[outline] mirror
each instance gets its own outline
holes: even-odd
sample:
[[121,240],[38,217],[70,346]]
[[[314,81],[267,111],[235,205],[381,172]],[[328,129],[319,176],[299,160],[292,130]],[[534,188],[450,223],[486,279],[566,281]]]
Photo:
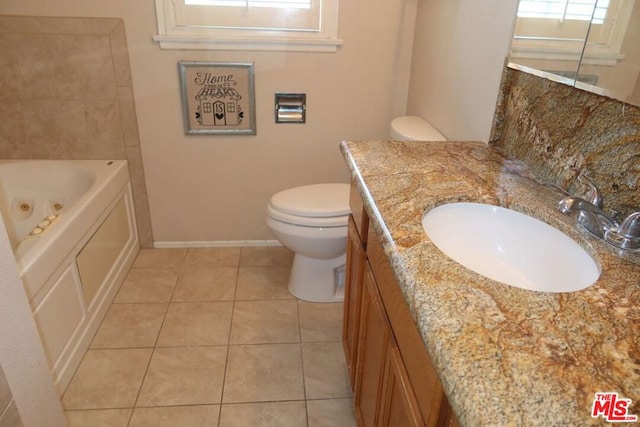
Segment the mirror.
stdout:
[[640,105],[640,3],[633,0],[520,0],[509,60],[510,64],[525,70],[540,70],[545,77],[636,105]]

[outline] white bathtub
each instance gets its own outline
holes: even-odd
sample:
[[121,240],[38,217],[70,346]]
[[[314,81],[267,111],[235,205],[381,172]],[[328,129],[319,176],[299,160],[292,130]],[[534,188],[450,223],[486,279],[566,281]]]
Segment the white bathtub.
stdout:
[[127,164],[125,160],[0,160],[0,208],[14,252],[22,279],[58,389],[62,393],[70,380],[138,251],[138,241]]

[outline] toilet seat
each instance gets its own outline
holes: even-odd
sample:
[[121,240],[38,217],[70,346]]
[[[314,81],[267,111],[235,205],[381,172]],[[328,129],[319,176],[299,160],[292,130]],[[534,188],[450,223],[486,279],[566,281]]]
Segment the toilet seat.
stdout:
[[344,215],[332,217],[307,217],[292,215],[276,210],[270,203],[267,208],[267,214],[271,219],[293,225],[319,228],[324,227],[343,227],[348,225],[348,215]]
[[328,183],[330,184],[318,184],[296,187],[279,192],[272,196],[267,208],[268,216],[273,219],[291,224],[312,227],[341,227],[347,225],[350,211],[349,204],[349,184]]

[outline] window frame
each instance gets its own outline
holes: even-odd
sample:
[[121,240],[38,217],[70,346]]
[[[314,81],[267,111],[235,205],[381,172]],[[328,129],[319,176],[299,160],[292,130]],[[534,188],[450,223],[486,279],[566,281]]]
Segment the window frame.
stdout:
[[[570,61],[578,61],[582,57],[582,63],[593,65],[616,65],[625,55],[620,53],[633,6],[631,2],[611,0],[610,8],[603,24],[597,24],[591,23],[592,28],[589,32],[589,40],[583,41],[576,39],[555,39],[546,37],[534,38],[520,38],[514,33],[511,49],[510,58],[519,59],[532,59]],[[592,41],[594,29],[600,33],[597,42]],[[584,57],[582,56],[585,45],[587,46]],[[537,18],[526,18],[528,22]]]
[[[321,3],[319,21],[319,28],[299,30],[293,29],[280,30],[256,28],[244,28],[240,26],[213,26],[191,25],[180,22],[180,7],[184,7],[184,0],[155,0],[158,29],[158,34],[153,36],[153,40],[159,43],[161,49],[237,50],[283,51],[306,52],[335,52],[342,44],[342,40],[338,38],[338,6],[339,0],[316,0]],[[174,1],[181,4],[176,8]]]

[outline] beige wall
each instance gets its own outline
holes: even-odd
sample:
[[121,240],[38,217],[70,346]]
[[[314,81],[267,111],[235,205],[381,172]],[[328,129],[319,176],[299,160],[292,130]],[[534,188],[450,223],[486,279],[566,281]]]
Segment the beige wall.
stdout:
[[419,0],[407,110],[411,114],[419,115],[427,119],[450,140],[479,140],[488,141],[490,133],[502,69],[509,49],[517,6],[517,0]]
[[[341,1],[339,35],[345,42],[336,54],[316,53],[181,51],[161,50],[150,38],[157,32],[153,0],[139,1],[63,0],[55,2],[36,0],[9,0],[0,5],[0,13],[21,15],[119,17],[124,19],[129,47],[134,91],[155,241],[204,241],[273,239],[263,220],[266,205],[273,192],[293,186],[324,181],[345,181],[349,178],[337,145],[344,139],[378,139],[386,137],[389,122],[395,115],[404,114],[411,44],[402,39],[413,24],[415,2],[402,0],[382,1],[372,8],[366,0]],[[257,136],[184,136],[176,63],[180,60],[233,61],[254,61],[256,74]],[[307,92],[307,125],[273,124],[274,92]]]
[[[10,412],[0,419],[0,425],[12,426],[21,419],[25,426],[30,427],[48,426],[59,427],[66,425],[61,405],[58,399],[45,354],[44,354],[28,301],[14,261],[12,249],[7,235],[2,217],[0,217],[0,303],[0,367],[6,377],[6,387],[0,378],[0,416],[8,403]],[[11,394],[15,400],[10,404]]]

